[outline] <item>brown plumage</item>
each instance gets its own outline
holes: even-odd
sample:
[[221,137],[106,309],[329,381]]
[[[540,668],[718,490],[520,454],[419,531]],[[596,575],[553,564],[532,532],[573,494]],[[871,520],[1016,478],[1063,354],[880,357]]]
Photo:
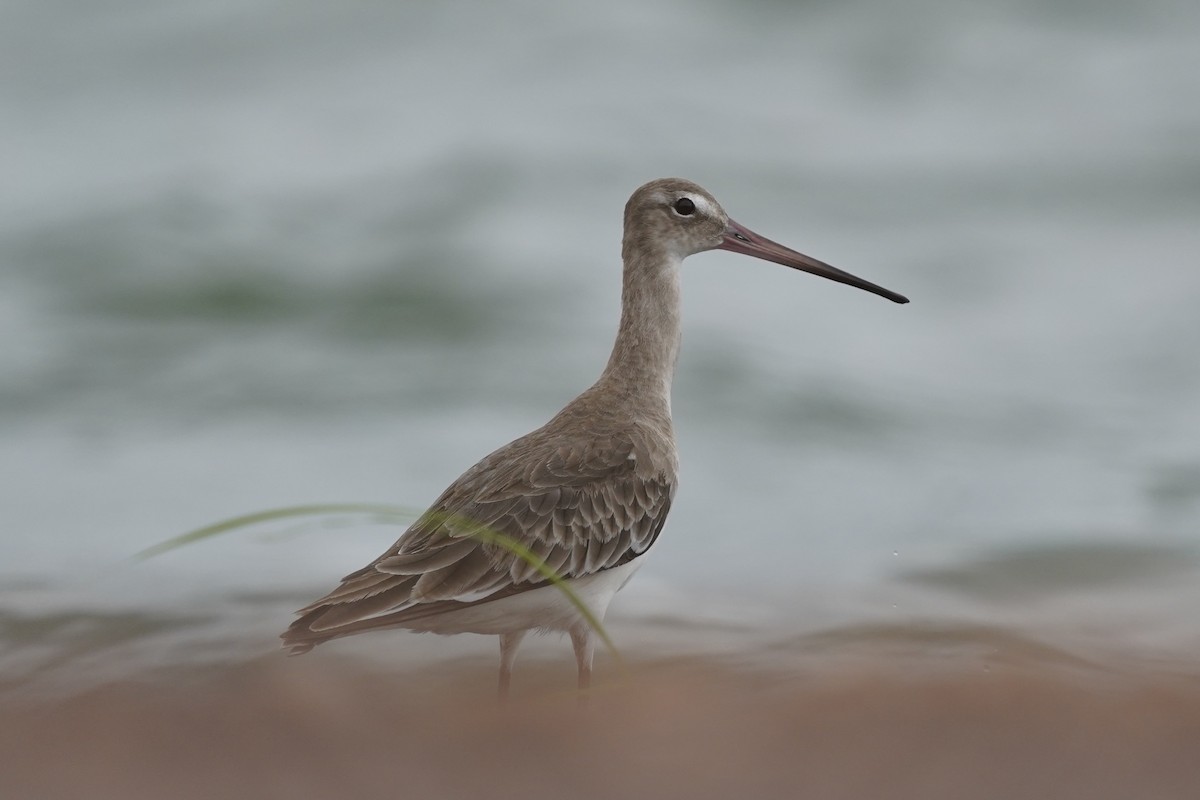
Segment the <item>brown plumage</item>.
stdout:
[[905,299],[756,235],[730,220],[713,197],[696,184],[680,179],[661,179],[639,187],[626,205],[622,253],[624,265],[621,321],[611,357],[599,380],[540,428],[494,451],[458,478],[399,540],[369,565],[345,577],[336,589],[298,612],[300,616],[281,637],[295,655],[330,639],[385,627],[450,634],[472,632],[501,636],[500,693],[506,694],[517,647],[528,629],[568,630],[575,647],[581,688],[589,683],[593,650],[592,631],[573,605],[531,565],[502,546],[474,536],[480,525],[523,544],[570,584],[600,619],[613,595],[636,570],[661,531],[675,493],[677,460],[670,413],[670,390],[680,342],[680,264],[687,255],[718,248],[746,253],[854,285],[904,303]]

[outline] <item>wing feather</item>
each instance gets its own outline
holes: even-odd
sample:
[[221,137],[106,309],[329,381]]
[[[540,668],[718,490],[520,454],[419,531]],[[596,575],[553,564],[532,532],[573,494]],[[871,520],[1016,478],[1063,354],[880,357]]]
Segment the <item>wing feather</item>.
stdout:
[[[547,580],[536,567],[503,546],[478,535],[480,526],[522,544],[562,578],[580,577],[623,564],[645,552],[657,538],[670,507],[675,487],[674,453],[669,441],[648,443],[633,431],[582,436],[573,443],[538,441],[534,433],[497,451],[464,474],[397,542],[370,565],[346,577],[338,588],[309,606],[283,636],[285,645],[300,653],[325,640],[378,627],[404,627],[404,623],[546,585]],[[656,460],[651,448],[656,443],[662,452]]]
[[400,552],[380,558],[374,563],[374,569],[379,572],[398,575],[422,575],[456,564],[476,549],[475,543],[468,539],[450,540],[440,546],[413,552]]

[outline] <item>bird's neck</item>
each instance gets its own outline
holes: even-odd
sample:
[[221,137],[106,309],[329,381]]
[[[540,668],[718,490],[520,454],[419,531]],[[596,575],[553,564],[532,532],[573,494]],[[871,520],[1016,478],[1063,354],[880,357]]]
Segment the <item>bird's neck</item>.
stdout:
[[681,340],[681,304],[680,257],[664,253],[630,253],[627,246],[623,276],[622,311],[618,333],[609,361],[599,382],[632,401],[670,414],[670,392]]

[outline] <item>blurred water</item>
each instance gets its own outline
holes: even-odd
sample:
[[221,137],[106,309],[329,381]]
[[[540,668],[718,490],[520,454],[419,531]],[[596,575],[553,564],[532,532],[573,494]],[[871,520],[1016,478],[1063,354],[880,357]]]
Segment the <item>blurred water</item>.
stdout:
[[708,186],[738,221],[913,298],[908,307],[725,253],[687,262],[685,342],[674,402],[683,463],[682,489],[656,556],[614,607],[614,616],[695,616],[781,630],[947,617],[1195,651],[1200,569],[1200,225],[1200,8],[1186,3],[853,3],[363,4],[129,1],[109,4],[6,3],[0,33],[3,181],[0,185],[0,499],[7,523],[0,539],[0,645],[11,668],[25,669],[147,636],[161,659],[163,630],[248,630],[263,647],[296,606],[380,551],[397,532],[360,523],[233,537],[134,565],[126,557],[171,535],[231,515],[288,504],[357,499],[422,506],[479,456],[542,422],[599,373],[616,325],[621,204],[649,178],[678,173]]

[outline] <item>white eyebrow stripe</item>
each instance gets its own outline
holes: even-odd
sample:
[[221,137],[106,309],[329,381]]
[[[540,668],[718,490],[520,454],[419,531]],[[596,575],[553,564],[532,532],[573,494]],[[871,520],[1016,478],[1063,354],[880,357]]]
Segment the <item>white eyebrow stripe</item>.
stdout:
[[685,196],[692,200],[701,215],[712,217],[718,216],[712,203],[704,196],[691,193],[684,193]]

